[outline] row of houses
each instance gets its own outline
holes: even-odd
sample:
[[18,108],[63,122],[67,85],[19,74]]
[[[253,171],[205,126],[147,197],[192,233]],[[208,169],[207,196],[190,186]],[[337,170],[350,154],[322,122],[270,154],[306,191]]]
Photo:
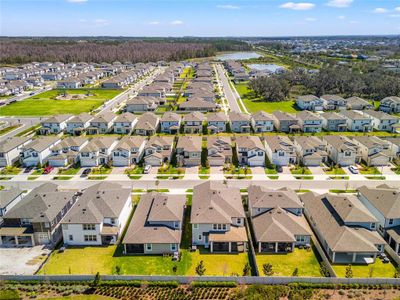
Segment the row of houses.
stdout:
[[[356,194],[343,195],[308,193],[297,195],[293,190],[286,188],[276,190],[252,184],[248,189],[248,214],[253,233],[252,237],[248,236],[245,226],[246,215],[239,188],[228,187],[221,183],[208,181],[194,187],[190,218],[192,248],[203,247],[212,252],[234,253],[248,251],[248,239],[253,239],[255,251],[259,253],[291,253],[297,246],[310,247],[314,230],[331,263],[372,264],[378,255],[384,252],[385,245],[392,247],[396,254],[400,254],[400,191],[383,184],[375,188],[361,187]],[[31,246],[39,244],[54,244],[62,240],[65,245],[83,246],[94,245],[106,245],[116,243],[125,227],[126,231],[121,242],[124,248],[124,254],[166,254],[179,252],[186,206],[186,197],[182,195],[175,195],[153,192],[142,195],[128,226],[128,218],[132,211],[131,190],[116,183],[101,182],[82,191],[62,191],[54,183],[45,183],[21,198],[22,191],[10,190],[0,191],[6,201],[2,202],[3,223],[0,229],[0,242],[2,246]]]
[[[319,97],[312,95],[304,95],[300,96],[296,99],[296,103],[299,108],[303,110],[317,111],[328,110],[371,110],[375,107],[370,102],[359,97],[351,97],[346,99],[338,95],[333,95],[327,94]],[[396,96],[390,96],[381,100],[379,110],[386,113],[400,113],[400,98]]]

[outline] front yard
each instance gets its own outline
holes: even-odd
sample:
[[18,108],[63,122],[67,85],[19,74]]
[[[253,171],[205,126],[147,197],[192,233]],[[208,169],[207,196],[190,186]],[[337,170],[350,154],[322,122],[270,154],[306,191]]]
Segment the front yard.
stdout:
[[130,179],[132,179],[136,180],[141,178],[144,172],[144,168],[139,166],[134,166],[136,167],[129,168],[125,170],[125,174],[127,174]]
[[210,168],[202,167],[200,165],[198,173],[199,174],[199,178],[202,179],[208,179],[210,176]]
[[[395,272],[395,268],[392,263],[388,263],[384,264],[378,257],[374,264],[364,265],[352,265],[351,268],[353,273],[353,277],[366,277],[383,278],[381,277],[389,278],[393,278]],[[335,272],[338,277],[345,277],[346,273],[346,269],[349,265],[332,265]]]
[[342,179],[349,180],[349,176],[345,176],[346,174],[346,172],[340,167],[329,167],[324,169],[325,174],[330,175],[331,175],[330,178],[333,179]]
[[106,175],[111,173],[112,169],[112,167],[106,166],[99,166],[101,167],[96,167],[92,168],[91,173],[89,174],[94,175]]
[[157,179],[168,179],[171,177],[174,179],[183,179],[185,173],[185,169],[183,168],[177,168],[170,165],[164,165],[158,169],[158,174]]
[[233,165],[229,166],[224,167],[224,172],[225,178],[230,179],[251,179],[252,177],[252,172],[250,168],[248,167],[236,167]]
[[263,265],[267,263],[272,264],[273,276],[291,276],[297,267],[298,270],[298,276],[309,277],[317,277],[321,276],[320,271],[320,265],[316,254],[313,249],[309,250],[295,248],[292,253],[284,254],[257,254],[256,258],[260,276],[264,276],[263,269]]
[[311,180],[315,177],[311,176],[312,174],[311,170],[307,167],[304,167],[296,165],[291,168],[290,169],[291,174],[297,179],[306,179]]
[[20,173],[21,171],[21,169],[17,167],[10,166],[6,166],[8,167],[4,167],[0,172],[0,175],[16,175]]

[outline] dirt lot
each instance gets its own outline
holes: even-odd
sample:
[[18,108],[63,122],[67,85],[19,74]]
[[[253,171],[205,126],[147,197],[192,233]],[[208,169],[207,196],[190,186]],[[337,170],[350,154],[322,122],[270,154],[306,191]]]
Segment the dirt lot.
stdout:
[[15,275],[13,274],[27,275],[34,274],[50,252],[50,250],[46,249],[42,246],[34,246],[36,247],[18,248],[0,248],[0,275]]

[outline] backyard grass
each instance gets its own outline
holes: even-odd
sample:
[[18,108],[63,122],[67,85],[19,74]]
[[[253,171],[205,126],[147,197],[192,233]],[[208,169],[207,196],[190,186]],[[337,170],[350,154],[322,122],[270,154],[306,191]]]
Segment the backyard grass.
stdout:
[[0,108],[0,115],[8,116],[12,115],[23,116],[42,116],[60,114],[78,114],[82,112],[88,112],[98,107],[108,100],[111,99],[123,91],[119,90],[83,89],[78,89],[76,90],[65,90],[69,94],[85,94],[89,91],[92,95],[80,100],[57,100],[55,99],[62,90],[52,90],[31,97],[25,100],[12,103],[12,104]]
[[28,176],[27,180],[30,181],[36,180],[36,179],[40,177],[38,176]]
[[20,173],[21,171],[21,169],[17,167],[9,166],[8,166],[4,168],[0,171],[0,175],[16,175]]
[[0,130],[0,136],[5,134],[20,127],[21,126],[23,125],[20,124],[15,125],[9,126]]
[[[374,264],[366,265],[352,265],[353,277],[370,277],[379,278],[383,277],[388,278],[393,278],[395,272],[395,268],[392,263],[384,264],[378,257]],[[338,277],[345,277],[347,265],[332,265],[335,272]],[[370,275],[372,271],[372,277]]]
[[272,265],[273,272],[273,276],[291,276],[296,268],[298,268],[298,276],[309,277],[320,277],[320,265],[316,254],[313,249],[308,250],[304,249],[298,249],[296,247],[292,253],[284,254],[257,254],[256,258],[260,276],[264,276],[263,269],[263,264],[268,263]]

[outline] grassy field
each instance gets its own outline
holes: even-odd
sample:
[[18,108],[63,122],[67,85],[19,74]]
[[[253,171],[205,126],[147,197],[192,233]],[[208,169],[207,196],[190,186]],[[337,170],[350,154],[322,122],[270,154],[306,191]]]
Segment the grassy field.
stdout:
[[[395,272],[395,268],[392,263],[383,264],[380,259],[377,258],[374,264],[366,265],[352,265],[353,277],[370,277],[381,278],[379,277],[393,278]],[[345,277],[347,265],[333,265],[333,268],[338,277]],[[372,277],[371,275],[372,272]]]
[[78,89],[76,90],[65,90],[69,94],[85,94],[89,91],[92,95],[80,100],[57,100],[55,99],[60,92],[60,90],[52,90],[31,97],[25,100],[13,103],[4,107],[0,108],[0,115],[8,116],[12,115],[19,116],[42,116],[58,114],[78,114],[82,112],[88,112],[98,107],[108,100],[111,99],[123,91],[119,90],[111,90],[91,89],[87,90],[83,89]]
[[321,276],[319,269],[320,267],[319,262],[317,256],[313,250],[309,251],[302,249],[296,249],[292,253],[284,254],[257,254],[256,258],[260,276],[264,276],[263,269],[263,264],[270,263],[274,272],[273,276],[291,276],[296,268],[298,268],[298,276],[309,277],[317,277]]

